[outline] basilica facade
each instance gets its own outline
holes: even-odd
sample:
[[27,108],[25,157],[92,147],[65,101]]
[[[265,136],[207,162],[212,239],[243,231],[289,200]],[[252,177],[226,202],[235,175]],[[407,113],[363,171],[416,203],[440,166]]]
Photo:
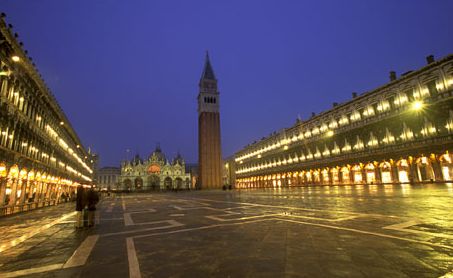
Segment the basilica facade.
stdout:
[[159,190],[190,189],[191,185],[191,176],[186,169],[186,165],[184,160],[180,154],[178,153],[174,159],[170,162],[166,157],[159,146],[150,155],[147,160],[142,160],[138,154],[131,160],[124,161],[121,166],[121,174],[119,180],[119,189],[136,191],[147,190]]

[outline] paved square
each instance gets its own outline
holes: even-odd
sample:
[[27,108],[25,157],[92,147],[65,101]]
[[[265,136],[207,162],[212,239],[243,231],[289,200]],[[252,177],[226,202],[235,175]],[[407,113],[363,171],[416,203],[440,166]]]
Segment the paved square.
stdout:
[[131,194],[104,198],[99,206],[96,228],[74,229],[74,204],[72,203],[0,219],[0,277],[260,277],[451,277],[453,266],[453,186],[448,184],[427,184],[423,185],[318,186],[283,189],[228,191],[199,191],[157,194]]

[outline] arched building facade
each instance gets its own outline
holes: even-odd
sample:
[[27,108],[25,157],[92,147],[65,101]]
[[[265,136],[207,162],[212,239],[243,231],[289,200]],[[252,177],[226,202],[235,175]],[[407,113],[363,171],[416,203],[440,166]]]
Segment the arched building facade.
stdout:
[[83,146],[78,136],[54,97],[43,81],[26,52],[13,34],[11,25],[7,25],[2,14],[0,21],[0,215],[3,215],[59,203],[64,195],[71,195],[78,184],[88,184],[92,182],[94,158]]
[[236,153],[234,158],[227,163],[234,170],[234,184],[241,188],[293,186],[309,184],[372,184],[434,182],[453,182],[453,54],[437,61],[431,56],[427,57],[428,65],[418,70],[405,74],[398,79],[392,73],[390,83],[374,90],[360,95],[353,93],[353,100],[340,104],[335,103],[332,109],[313,116],[305,121],[298,120],[294,126],[286,128],[250,145]]
[[191,189],[191,179],[190,174],[186,170],[186,165],[184,160],[179,153],[172,161],[173,162],[168,161],[159,146],[158,146],[145,162],[137,155],[130,161],[123,162],[121,166],[120,187],[123,190],[139,191],[144,190],[158,190]]

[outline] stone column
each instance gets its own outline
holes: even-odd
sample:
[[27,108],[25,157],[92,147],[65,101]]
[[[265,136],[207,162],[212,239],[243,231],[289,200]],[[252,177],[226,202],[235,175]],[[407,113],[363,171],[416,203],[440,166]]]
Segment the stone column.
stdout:
[[21,194],[19,204],[24,204],[26,199],[26,190],[27,180],[25,179],[21,181],[22,185],[21,186]]
[[368,184],[367,177],[367,170],[364,168],[361,169],[362,179],[362,183],[364,184]]
[[[38,203],[41,202],[42,198],[41,194],[42,194],[43,187],[43,183],[42,181],[38,181],[36,186],[36,192],[34,201]],[[39,208],[39,203],[38,206]]]
[[0,206],[3,206],[4,204],[6,193],[6,181],[7,181],[6,177],[0,177]]
[[410,183],[420,182],[421,180],[419,178],[418,172],[418,168],[417,163],[411,163],[409,166],[409,179]]
[[375,183],[377,184],[382,183],[382,179],[381,174],[380,167],[375,167],[374,171],[375,177]]
[[354,171],[350,170],[348,172],[348,180],[349,178],[348,183],[349,184],[354,184]]
[[398,167],[396,165],[392,165],[390,171],[391,169],[392,182],[395,183],[399,182],[399,180]]
[[19,179],[12,179],[11,189],[10,200],[9,204],[11,205],[15,205],[16,203],[17,195],[16,191],[17,191],[18,184],[17,186],[18,180]]
[[442,171],[440,162],[437,159],[431,163],[433,170],[435,178],[435,181],[444,181],[444,178],[442,174]]

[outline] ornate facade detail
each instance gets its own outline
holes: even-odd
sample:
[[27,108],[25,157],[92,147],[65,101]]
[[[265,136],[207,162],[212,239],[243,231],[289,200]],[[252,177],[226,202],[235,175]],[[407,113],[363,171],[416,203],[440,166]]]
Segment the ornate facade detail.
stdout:
[[184,160],[179,153],[177,155],[171,162],[167,160],[160,147],[156,147],[155,151],[150,155],[148,159],[143,161],[138,154],[130,161],[124,161],[121,166],[121,171],[119,188],[123,190],[131,190],[135,191],[142,190],[156,190],[189,189],[191,188],[191,175],[186,170],[186,165]]

